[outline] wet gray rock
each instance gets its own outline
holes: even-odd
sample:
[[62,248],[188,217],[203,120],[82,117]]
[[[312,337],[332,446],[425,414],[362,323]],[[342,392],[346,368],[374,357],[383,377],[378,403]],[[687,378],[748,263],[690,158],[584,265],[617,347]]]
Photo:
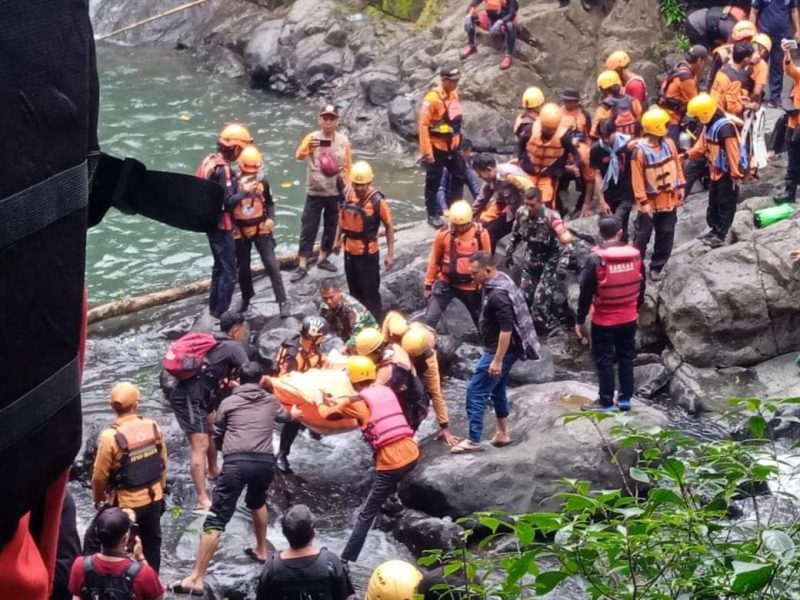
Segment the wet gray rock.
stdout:
[[390,102],[388,110],[388,117],[392,128],[403,136],[409,138],[416,134],[417,127],[417,123],[414,106],[410,100],[404,96],[397,96]]
[[466,380],[470,378],[474,370],[475,365],[482,354],[482,349],[476,345],[461,343],[455,352],[455,355],[447,370],[448,375],[457,379]]
[[516,386],[520,385],[544,383],[553,381],[556,377],[554,358],[552,351],[544,345],[541,350],[539,360],[532,360],[518,361],[513,365],[508,378],[509,383]]
[[264,359],[268,359],[273,360],[277,354],[283,340],[296,333],[298,329],[291,329],[280,327],[281,328],[267,329],[261,332],[257,340],[256,347],[260,356]]
[[416,555],[421,555],[424,551],[440,549],[447,551],[452,550],[460,546],[463,533],[463,529],[451,520],[435,517],[413,510],[405,510],[395,522],[392,532],[396,539],[403,543]]
[[669,385],[671,376],[670,372],[661,363],[650,363],[634,367],[635,395],[647,398],[652,398],[667,387]]
[[[589,481],[594,489],[616,488],[624,485],[619,471],[627,473],[634,460],[633,454],[621,452],[619,467],[613,465],[594,426],[586,420],[580,419],[564,426],[562,416],[578,410],[580,404],[596,395],[596,388],[577,381],[564,381],[538,385],[529,385],[508,390],[512,409],[509,419],[510,434],[515,444],[498,450],[486,444],[486,452],[455,456],[431,441],[423,442],[421,463],[401,484],[400,497],[406,505],[434,516],[462,517],[489,507],[515,513],[523,513],[556,510],[560,501],[551,497],[563,488],[558,480],[569,478]],[[666,425],[666,418],[661,412],[638,404],[629,414],[636,424],[645,427]],[[450,411],[451,428],[458,433],[466,429],[464,407],[454,403]],[[485,440],[492,436],[494,416],[487,410]],[[605,420],[598,425],[607,437],[612,420]],[[526,485],[517,485],[521,476]],[[610,438],[612,448],[617,443]]]
[[405,314],[411,314],[424,309],[427,305],[423,295],[424,287],[423,282],[425,270],[427,266],[427,258],[419,256],[410,265],[398,270],[391,270],[382,277],[382,283],[395,297],[396,308]]
[[386,70],[382,69],[369,71],[360,76],[360,81],[363,91],[370,103],[376,106],[384,106],[392,102],[395,97],[400,86],[400,81],[396,73],[396,69],[390,68]]

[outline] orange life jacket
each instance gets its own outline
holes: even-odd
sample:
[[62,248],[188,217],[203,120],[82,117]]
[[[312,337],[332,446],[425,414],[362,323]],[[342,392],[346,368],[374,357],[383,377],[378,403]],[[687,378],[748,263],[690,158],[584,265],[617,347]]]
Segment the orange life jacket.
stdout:
[[263,183],[259,180],[254,180],[246,181],[242,178],[239,184],[239,192],[250,192],[234,208],[233,215],[235,224],[240,227],[254,227],[267,220],[264,204],[264,188]]
[[562,123],[569,128],[573,129],[575,136],[579,136],[582,140],[589,134],[589,120],[585,110],[579,107],[574,110],[568,110],[562,106]]
[[456,135],[460,134],[463,120],[463,109],[461,105],[459,97],[454,93],[449,100],[445,100],[436,88],[434,91],[441,101],[445,108],[442,118],[429,126],[429,131],[431,135],[442,138],[450,138]]
[[480,223],[474,223],[470,229],[459,235],[451,228],[448,235],[442,238],[444,245],[440,266],[440,271],[449,284],[456,285],[464,285],[474,283],[470,268],[470,257],[476,252],[482,250],[487,251],[491,248],[482,248],[481,239],[483,228]]
[[360,396],[368,406],[370,414],[369,421],[361,427],[363,437],[376,451],[394,442],[413,437],[414,433],[407,421],[399,401],[394,393],[389,387],[379,384],[374,384],[358,392]]
[[151,486],[161,480],[164,466],[161,456],[161,452],[163,441],[158,431],[156,423],[150,419],[138,417],[112,426],[115,431],[114,438],[122,453],[120,466],[112,472],[110,480],[113,486],[118,489],[132,490]]
[[301,335],[299,331],[283,341],[279,349],[276,359],[281,374],[293,371],[301,372],[305,372],[312,368],[321,368],[322,356],[317,346],[312,344],[310,351],[306,351],[302,344]]
[[676,96],[670,90],[670,85],[676,80],[686,80],[695,77],[689,64],[685,61],[681,61],[668,73],[661,85],[660,91],[659,104],[663,108],[674,111],[683,117],[686,111],[687,101],[681,96]]
[[636,135],[638,127],[638,120],[633,110],[633,99],[629,96],[625,94],[618,97],[609,96],[601,102],[611,110],[616,127],[617,132],[632,135]]
[[541,121],[537,120],[533,125],[531,137],[527,145],[527,151],[532,169],[531,175],[540,176],[558,176],[558,168],[565,156],[565,150],[562,141],[568,130],[563,121],[552,136],[548,140],[543,140]]
[[484,7],[487,12],[500,12],[506,8],[507,2],[506,0],[485,0]]
[[[345,237],[361,240],[366,243],[377,239],[380,225],[380,202],[382,197],[379,191],[373,187],[369,188],[363,201],[359,200],[352,186],[348,186],[345,191],[345,202],[342,208],[340,220],[340,227]],[[367,214],[365,207],[368,202],[372,204],[372,214]]]
[[638,143],[637,147],[644,157],[645,169],[645,190],[648,196],[675,190],[678,182],[678,172],[674,154],[668,141],[663,138],[659,149],[655,150],[644,140]]
[[514,125],[513,131],[515,136],[519,137],[521,134],[520,132],[523,126],[532,124],[536,121],[536,117],[530,114],[526,110],[517,116]]

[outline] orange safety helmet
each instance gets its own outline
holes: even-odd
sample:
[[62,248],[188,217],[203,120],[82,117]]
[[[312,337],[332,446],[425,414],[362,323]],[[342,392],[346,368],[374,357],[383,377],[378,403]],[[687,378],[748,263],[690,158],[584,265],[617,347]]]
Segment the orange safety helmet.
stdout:
[[754,24],[748,20],[743,20],[736,23],[733,28],[731,35],[731,40],[734,42],[738,42],[751,39],[757,34],[757,30]]
[[242,173],[256,173],[262,168],[262,157],[260,151],[253,145],[247,145],[242,151],[238,159],[238,164]]
[[557,128],[561,122],[562,118],[562,112],[560,107],[554,103],[547,103],[542,108],[539,115],[539,119],[542,123],[542,127],[548,130],[553,130]]
[[219,140],[220,145],[227,148],[237,147],[242,149],[254,141],[248,130],[243,125],[236,123],[231,123],[224,126],[220,133]]
[[605,66],[609,70],[616,70],[625,68],[630,65],[631,59],[627,52],[622,50],[618,50],[611,53],[606,60]]

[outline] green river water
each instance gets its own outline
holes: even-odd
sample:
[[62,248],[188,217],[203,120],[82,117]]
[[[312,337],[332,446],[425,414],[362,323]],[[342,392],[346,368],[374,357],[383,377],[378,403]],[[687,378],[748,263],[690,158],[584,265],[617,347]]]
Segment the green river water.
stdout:
[[[100,141],[104,152],[137,158],[153,169],[192,173],[202,158],[214,149],[219,125],[233,119],[247,124],[265,158],[265,171],[277,201],[277,239],[280,251],[295,250],[305,195],[305,163],[294,160],[294,152],[302,137],[315,127],[317,102],[303,103],[248,88],[246,82],[206,72],[188,53],[165,48],[135,48],[102,44],[97,48],[101,85]],[[205,235],[179,231],[138,216],[128,216],[112,210],[100,225],[90,231],[87,252],[87,274],[91,305],[125,296],[186,283],[209,275],[212,262]],[[411,166],[408,156],[372,153],[354,147],[354,159],[369,159],[376,172],[376,183],[389,197],[396,222],[425,217],[421,198],[423,175]],[[178,118],[184,112],[190,119]],[[280,186],[291,181],[291,187]]]

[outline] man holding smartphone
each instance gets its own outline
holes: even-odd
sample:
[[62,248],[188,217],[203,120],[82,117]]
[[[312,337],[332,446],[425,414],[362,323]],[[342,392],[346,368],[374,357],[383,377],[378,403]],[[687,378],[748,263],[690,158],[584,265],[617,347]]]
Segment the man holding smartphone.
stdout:
[[332,250],[338,221],[339,206],[343,202],[342,191],[350,182],[350,171],[352,164],[351,144],[347,136],[336,131],[339,123],[339,116],[336,107],[332,105],[326,105],[320,112],[318,121],[320,129],[309,134],[302,141],[296,153],[296,160],[307,160],[307,196],[301,220],[301,230],[299,240],[299,264],[289,281],[298,282],[307,275],[309,258],[313,256],[313,247],[322,218],[323,228],[317,264],[317,268],[336,273],[337,267],[327,259]]
[[749,20],[756,24],[758,31],[766,34],[770,37],[772,44],[769,61],[769,105],[774,108],[780,106],[783,83],[783,70],[781,66],[783,59],[783,51],[782,40],[789,37],[789,30],[790,21],[794,31],[794,41],[800,40],[800,17],[797,0],[752,0]]

